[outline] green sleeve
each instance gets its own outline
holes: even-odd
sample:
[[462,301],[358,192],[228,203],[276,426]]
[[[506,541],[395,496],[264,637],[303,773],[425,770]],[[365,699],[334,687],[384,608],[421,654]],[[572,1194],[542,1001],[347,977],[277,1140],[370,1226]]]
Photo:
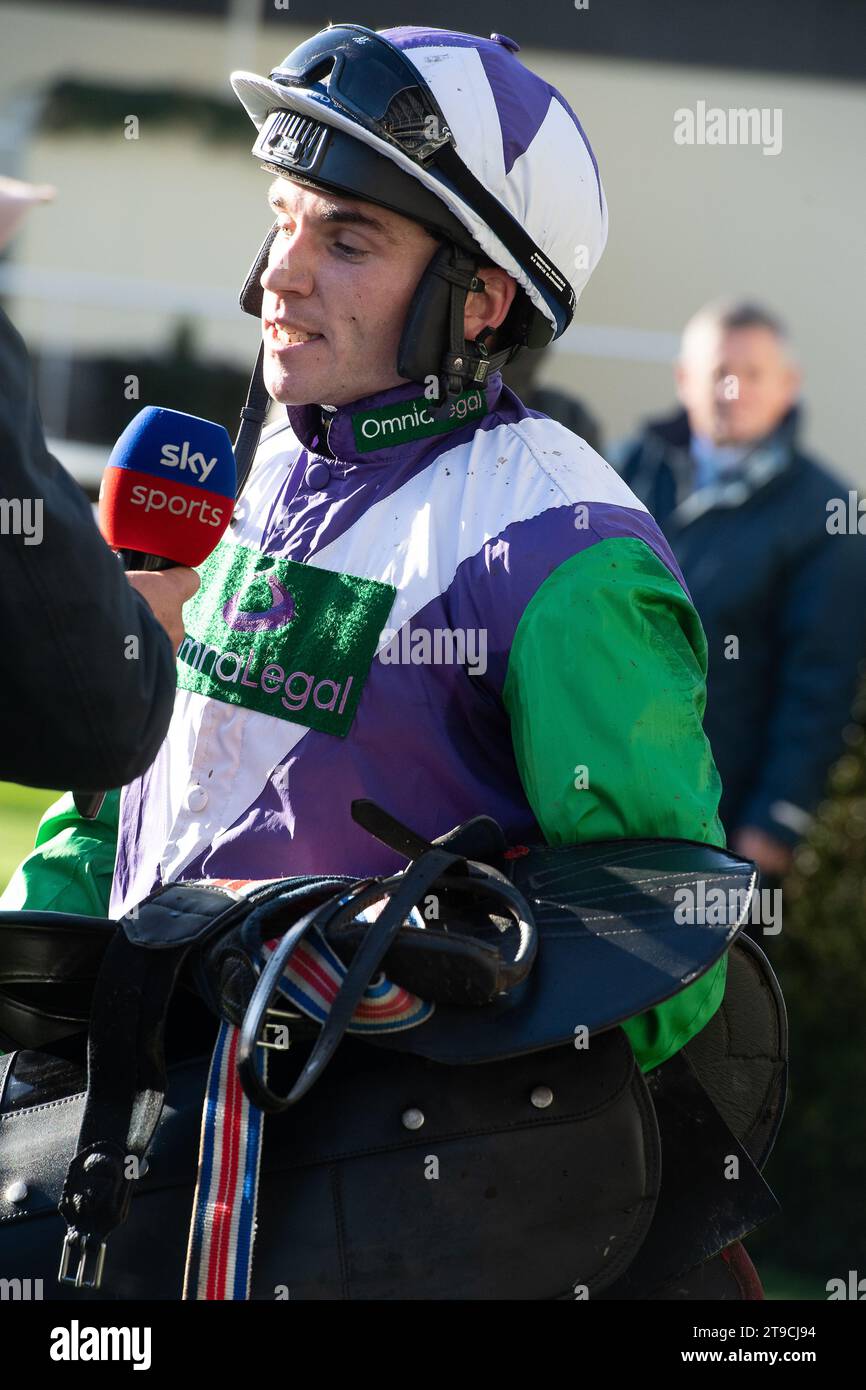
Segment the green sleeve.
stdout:
[[[722,787],[702,725],[706,696],[706,640],[696,612],[676,579],[644,542],[629,537],[603,540],[563,562],[542,584],[527,605],[515,633],[503,690],[519,772],[529,802],[547,841],[554,845],[609,838],[676,837],[725,846],[724,830],[716,812]],[[623,1024],[643,1073],[659,1065],[697,1034],[717,1010],[725,993],[726,955],[697,981],[666,1002]]]
[[39,910],[102,916],[107,915],[116,854],[120,790],[108,792],[98,817],[87,821],[77,814],[71,792],[66,794],[48,808],[39,824],[34,849],[17,868],[0,899],[2,910]]

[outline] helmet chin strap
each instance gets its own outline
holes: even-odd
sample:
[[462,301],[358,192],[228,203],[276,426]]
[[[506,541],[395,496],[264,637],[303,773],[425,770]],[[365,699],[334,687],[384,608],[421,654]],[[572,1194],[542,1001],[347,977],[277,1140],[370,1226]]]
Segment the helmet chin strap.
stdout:
[[477,274],[476,257],[447,240],[437,250],[420,280],[409,308],[397,354],[397,369],[400,375],[423,384],[436,414],[447,414],[453,399],[474,386],[480,387],[513,356],[516,347],[510,346],[493,354],[488,353],[484,340],[495,331],[489,327],[482,330],[474,342],[466,341],[464,323],[467,293],[484,291],[484,282]]
[[271,400],[265,385],[263,371],[264,347],[263,341],[259,347],[257,358],[250,381],[244,406],[241,411],[241,422],[234,444],[237,480],[236,485],[236,498],[239,498],[250,471]]

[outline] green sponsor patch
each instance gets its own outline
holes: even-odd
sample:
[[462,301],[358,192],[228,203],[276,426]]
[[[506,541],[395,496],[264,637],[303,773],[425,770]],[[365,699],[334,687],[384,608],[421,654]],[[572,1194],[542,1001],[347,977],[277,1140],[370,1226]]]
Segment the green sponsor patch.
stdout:
[[481,388],[472,388],[453,400],[446,418],[437,420],[431,413],[431,403],[423,395],[405,402],[356,413],[351,417],[356,447],[359,452],[369,452],[452,430],[471,420],[481,418],[486,412],[486,400]]
[[349,730],[378,642],[397,592],[392,585],[326,570],[276,557],[224,541],[200,568],[201,588],[185,608],[186,632],[178,654],[178,687],[343,737]]

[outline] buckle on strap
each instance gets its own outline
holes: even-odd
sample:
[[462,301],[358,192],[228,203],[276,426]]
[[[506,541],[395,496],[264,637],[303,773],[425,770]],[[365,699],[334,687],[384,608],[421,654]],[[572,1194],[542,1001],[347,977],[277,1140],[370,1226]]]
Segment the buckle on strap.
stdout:
[[[59,1283],[73,1286],[77,1289],[85,1288],[99,1290],[101,1286],[106,1247],[105,1239],[96,1243],[93,1237],[68,1229],[64,1239],[58,1278]],[[76,1267],[74,1275],[69,1272],[75,1248],[79,1247]]]

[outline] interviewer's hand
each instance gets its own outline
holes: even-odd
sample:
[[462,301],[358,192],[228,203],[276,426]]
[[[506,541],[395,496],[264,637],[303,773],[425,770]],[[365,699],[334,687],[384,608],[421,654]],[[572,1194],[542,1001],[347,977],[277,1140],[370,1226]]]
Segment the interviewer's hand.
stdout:
[[127,578],[134,589],[147,601],[155,616],[167,632],[176,654],[183,640],[184,628],[182,612],[183,604],[195,594],[200,585],[200,577],[193,569],[179,566],[160,571],[128,571]]
[[746,826],[738,828],[730,838],[730,847],[736,853],[755,862],[764,874],[782,877],[789,872],[793,863],[793,851],[788,845],[776,840],[760,828]]

